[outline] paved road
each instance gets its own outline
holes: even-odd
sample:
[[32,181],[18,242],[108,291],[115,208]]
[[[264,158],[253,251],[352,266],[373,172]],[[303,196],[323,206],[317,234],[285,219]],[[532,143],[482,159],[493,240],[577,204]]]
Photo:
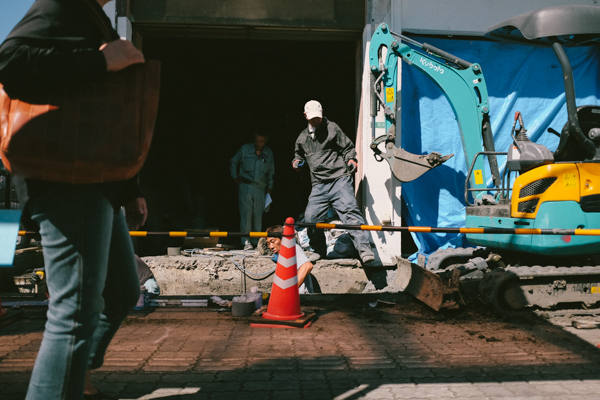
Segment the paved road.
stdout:
[[[561,399],[600,398],[600,350],[596,346],[600,341],[600,330],[587,330],[583,338],[546,320],[534,317],[516,320],[500,320],[477,308],[450,314],[436,314],[418,304],[409,302],[394,306],[371,308],[366,304],[372,298],[356,295],[321,304],[309,304],[320,311],[319,317],[312,327],[304,330],[251,328],[246,319],[208,309],[160,309],[153,312],[133,314],[117,334],[107,353],[105,365],[93,375],[99,389],[123,399],[234,399],[238,400],[337,399],[353,400],[362,399]],[[22,399],[41,340],[44,320],[40,318],[26,318],[0,329],[0,397],[4,400]]]

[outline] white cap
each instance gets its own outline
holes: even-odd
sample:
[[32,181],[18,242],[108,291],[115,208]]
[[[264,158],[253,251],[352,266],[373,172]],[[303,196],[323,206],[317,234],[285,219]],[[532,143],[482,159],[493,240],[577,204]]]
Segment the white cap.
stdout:
[[309,120],[316,117],[322,118],[323,116],[323,112],[321,104],[318,101],[312,100],[305,104],[304,111],[306,115],[306,116]]

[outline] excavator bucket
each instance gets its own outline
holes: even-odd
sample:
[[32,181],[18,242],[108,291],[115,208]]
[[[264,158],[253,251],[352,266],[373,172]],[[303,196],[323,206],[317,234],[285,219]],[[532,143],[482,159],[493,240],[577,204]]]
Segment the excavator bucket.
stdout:
[[401,290],[410,294],[437,312],[441,309],[458,309],[460,305],[466,305],[462,297],[460,287],[460,278],[462,274],[459,269],[453,269],[449,273],[441,274],[436,274],[431,272],[420,266],[403,259],[399,259],[397,275],[395,283],[401,288]]
[[416,155],[408,152],[401,148],[395,148],[393,152],[392,171],[395,177],[402,182],[411,182],[430,170],[442,164],[449,159],[452,158],[454,154],[443,156],[439,153],[433,152],[427,155]]
[[443,303],[444,291],[444,286],[441,278],[437,275],[423,268],[404,259],[398,260],[398,269],[395,283],[400,286],[401,290],[410,294],[430,307],[435,311],[439,311]]

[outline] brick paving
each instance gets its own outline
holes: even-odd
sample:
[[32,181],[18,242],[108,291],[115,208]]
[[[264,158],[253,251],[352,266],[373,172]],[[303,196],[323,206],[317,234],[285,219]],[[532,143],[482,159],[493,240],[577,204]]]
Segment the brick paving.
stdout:
[[[409,301],[387,308],[369,308],[365,295],[356,295],[322,305],[310,303],[310,307],[319,310],[318,320],[308,329],[267,329],[251,328],[247,320],[209,309],[165,309],[133,314],[118,332],[107,352],[104,366],[92,374],[98,388],[121,399],[245,399],[333,399],[346,400],[369,399],[579,399],[582,395],[598,399],[600,391],[600,330],[588,330],[582,335],[533,316],[517,320],[500,320],[477,308],[450,314],[436,314],[418,304]],[[0,398],[4,400],[23,399],[33,364],[42,338],[44,319],[26,313],[26,317],[0,329]]]

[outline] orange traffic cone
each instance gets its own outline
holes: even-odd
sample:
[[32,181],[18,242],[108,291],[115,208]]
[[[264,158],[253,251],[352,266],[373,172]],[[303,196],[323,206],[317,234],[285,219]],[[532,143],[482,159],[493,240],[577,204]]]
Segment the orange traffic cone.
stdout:
[[296,258],[296,248],[294,222],[294,218],[287,218],[284,228],[282,240],[280,249],[268,307],[266,312],[262,314],[262,318],[257,318],[252,321],[251,327],[290,328],[308,328],[312,324],[312,320],[317,313],[313,312],[306,314],[301,311],[298,284],[298,280]]
[[274,320],[294,320],[304,316],[300,309],[300,305],[296,259],[294,218],[287,218],[283,233],[273,284],[267,312],[263,313],[263,318]]

